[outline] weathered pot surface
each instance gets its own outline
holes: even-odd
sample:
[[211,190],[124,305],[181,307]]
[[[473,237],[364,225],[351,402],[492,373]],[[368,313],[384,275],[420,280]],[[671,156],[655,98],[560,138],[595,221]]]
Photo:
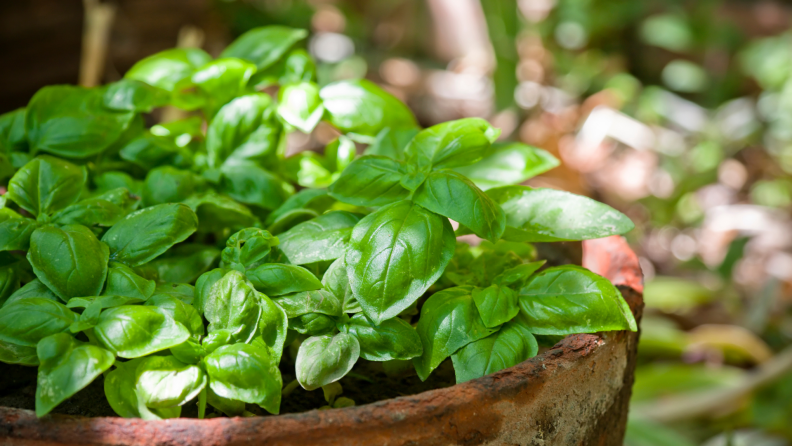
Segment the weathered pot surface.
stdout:
[[[197,419],[177,419],[158,421],[117,418],[87,418],[53,415],[38,420],[32,411],[0,407],[0,443],[7,445],[268,445],[622,445],[634,372],[638,333],[611,332],[598,335],[586,334],[570,336],[539,356],[494,374],[451,387],[356,407],[270,417]],[[618,286],[638,319],[642,312],[642,277],[636,256],[621,237],[614,237],[584,242],[583,265],[608,278]]]

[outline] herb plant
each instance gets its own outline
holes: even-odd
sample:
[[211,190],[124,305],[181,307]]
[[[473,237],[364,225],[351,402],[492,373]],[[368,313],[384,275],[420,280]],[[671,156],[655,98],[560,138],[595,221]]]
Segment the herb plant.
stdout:
[[[421,129],[406,105],[366,79],[317,85],[313,59],[297,45],[307,33],[283,27],[264,27],[245,33],[214,60],[200,49],[172,49],[138,62],[121,81],[93,89],[54,85],[38,91],[26,108],[0,116],[0,180],[8,183],[0,203],[0,361],[38,367],[36,414],[42,417],[103,374],[106,399],[119,416],[152,419],[179,417],[186,402],[197,401],[199,417],[205,417],[207,405],[226,415],[243,415],[251,404],[277,415],[284,389],[281,371],[294,369],[298,384],[308,390],[323,388],[330,402],[338,393],[338,382],[361,360],[412,365],[422,381],[450,356],[459,383],[507,368],[537,354],[537,337],[636,328],[633,316],[617,289],[605,279],[578,266],[545,267],[532,243],[589,239],[625,233],[634,226],[623,214],[588,198],[553,190],[511,185],[558,165],[545,151],[517,143],[495,143],[500,132],[482,119],[463,119]],[[310,151],[287,157],[284,144],[290,131],[310,132],[323,120],[340,135],[320,153]],[[193,112],[190,117],[145,128],[142,115],[165,105]],[[476,247],[456,240],[466,233],[484,240]]]

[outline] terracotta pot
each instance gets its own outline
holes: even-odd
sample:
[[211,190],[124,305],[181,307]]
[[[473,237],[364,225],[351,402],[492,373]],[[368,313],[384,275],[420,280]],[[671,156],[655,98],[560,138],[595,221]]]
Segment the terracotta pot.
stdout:
[[[357,407],[271,417],[196,419],[178,419],[159,421],[117,418],[84,418],[54,415],[39,419],[31,411],[0,407],[0,438],[5,445],[246,445],[573,445],[622,445],[634,372],[638,333],[611,332],[599,335],[586,334],[570,336],[539,356],[503,371],[459,385]],[[583,264],[617,284],[638,319],[642,312],[642,277],[636,256],[621,237],[609,238],[584,242]]]

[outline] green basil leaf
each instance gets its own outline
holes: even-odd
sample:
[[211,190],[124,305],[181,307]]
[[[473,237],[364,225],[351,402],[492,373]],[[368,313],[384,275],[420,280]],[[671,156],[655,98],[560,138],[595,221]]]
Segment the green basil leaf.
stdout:
[[198,277],[209,269],[220,255],[220,251],[216,247],[197,244],[181,244],[155,260],[147,264],[156,269],[158,278],[161,281],[175,283],[190,283],[195,281]]
[[98,295],[102,289],[108,270],[109,248],[103,243],[87,228],[80,225],[69,225],[61,227],[48,225],[36,229],[31,236],[30,247],[27,257],[38,279],[62,299],[67,300],[72,297]]
[[141,418],[145,420],[159,420],[165,418],[178,418],[181,413],[181,406],[165,409],[149,409],[138,396],[137,385],[137,368],[144,359],[135,359],[127,362],[116,362],[116,369],[107,374],[104,381],[104,387],[105,395],[112,409],[120,416],[128,418]]
[[263,161],[275,154],[282,131],[281,126],[270,118],[273,101],[268,95],[260,93],[253,93],[236,98],[224,105],[212,119],[207,129],[206,142],[207,159],[209,167],[215,168],[220,167],[225,159]]
[[193,194],[200,185],[200,177],[189,171],[177,169],[171,166],[162,166],[149,171],[144,182],[142,193],[143,206],[146,207],[164,203],[171,203],[184,201],[188,197]]
[[426,380],[431,372],[435,369],[447,358],[455,353],[461,348],[473,342],[486,337],[497,331],[497,328],[488,328],[484,324],[472,298],[473,287],[458,287],[447,289],[434,294],[423,304],[417,328],[423,347],[423,355],[412,359],[419,377],[422,381]]
[[103,90],[62,85],[44,87],[35,94],[28,105],[26,116],[26,131],[33,153],[41,151],[67,158],[84,158],[102,152],[118,139],[131,123],[135,115],[133,112],[122,112],[110,110],[103,106]]
[[494,328],[499,326],[511,320],[519,313],[518,298],[517,293],[506,287],[496,285],[492,285],[486,288],[475,288],[472,292],[472,296],[482,320],[487,327]]
[[11,265],[0,267],[0,308],[5,303],[10,296],[20,289],[20,275],[16,264],[11,264]]
[[437,171],[429,174],[426,180],[418,189],[413,198],[416,203],[431,211],[450,218],[464,225],[473,231],[478,236],[494,242],[500,238],[505,229],[506,217],[503,210],[489,196],[479,189],[468,179],[452,171]]
[[122,159],[131,163],[145,170],[150,170],[158,166],[165,164],[176,164],[180,156],[180,147],[172,144],[165,138],[153,135],[149,130],[131,140],[120,149],[119,155]]
[[105,294],[116,296],[122,296],[136,298],[144,301],[151,297],[155,290],[155,282],[152,280],[147,280],[137,274],[130,268],[122,264],[114,263],[109,269],[107,275],[107,285],[105,290]]
[[304,335],[313,336],[332,334],[337,330],[336,321],[329,316],[318,313],[309,313],[297,317],[293,319],[289,320],[288,328]]
[[221,169],[222,174],[220,190],[232,198],[244,204],[257,206],[266,210],[272,210],[278,208],[289,194],[289,186],[273,174],[253,163],[248,161],[237,162],[224,164]]
[[409,196],[409,191],[400,185],[400,181],[403,175],[403,164],[387,157],[368,155],[354,161],[342,172],[340,176],[329,188],[330,194],[333,198],[345,203],[361,206],[381,206],[405,199]]
[[494,285],[507,286],[517,289],[521,288],[534,273],[547,262],[544,260],[519,265],[508,269],[497,275],[493,280]]
[[4,305],[0,311],[0,340],[21,346],[34,347],[42,339],[53,334],[65,332],[73,322],[77,320],[78,315],[62,304],[45,298],[30,297]]
[[332,211],[311,220],[298,224],[279,236],[280,243],[279,248],[288,258],[291,263],[300,265],[335,259],[341,256],[346,249],[348,241],[352,232],[352,227],[356,225],[360,219],[357,215],[344,211]]
[[324,106],[328,113],[330,122],[343,132],[351,132],[374,137],[383,129],[387,127],[394,129],[409,129],[417,127],[415,118],[409,108],[398,99],[375,84],[367,80],[350,80],[335,82],[323,87],[320,92]]
[[204,314],[205,310],[205,304],[215,292],[214,290],[215,286],[231,269],[223,268],[216,268],[201,275],[196,281],[195,294],[193,305],[198,311],[199,313]]
[[36,158],[23,166],[9,181],[6,197],[10,199],[35,216],[50,214],[67,207],[77,200],[86,182],[87,172],[84,168],[77,166],[66,161],[45,155]]
[[312,219],[318,217],[320,214],[313,210],[307,209],[296,209],[287,212],[281,216],[270,225],[266,229],[273,234],[280,234],[290,229],[299,224]]
[[18,301],[30,298],[41,298],[61,303],[62,301],[45,285],[39,279],[35,279],[23,286],[10,295],[6,301],[0,307],[4,307]]
[[368,147],[364,150],[363,155],[376,155],[388,157],[397,160],[405,160],[404,150],[418,132],[417,128],[406,129],[402,130],[386,128],[377,134],[375,141]]
[[219,329],[210,332],[207,336],[202,339],[202,346],[207,355],[209,354],[218,348],[233,343],[233,333],[227,329]]
[[230,417],[236,417],[243,416],[245,411],[245,402],[237,400],[221,397],[214,393],[211,388],[207,388],[207,403],[224,414]]
[[221,53],[221,57],[234,57],[244,59],[254,63],[259,70],[263,70],[271,66],[287,52],[293,45],[303,39],[308,35],[307,31],[283,26],[265,26],[256,28],[246,32],[235,40]]
[[541,335],[564,335],[576,333],[589,333],[613,330],[637,330],[636,322],[630,309],[617,288],[608,280],[592,272],[580,267],[567,265],[558,267],[549,268],[536,276],[520,290],[519,299],[521,314],[525,316],[532,332]]
[[175,244],[183,241],[196,231],[198,225],[197,216],[190,208],[182,204],[174,204],[170,203],[154,206],[132,213],[108,230],[101,239],[110,247],[111,259],[133,266],[141,265],[159,256]]
[[322,118],[325,110],[319,95],[319,86],[312,82],[300,82],[300,83],[284,85],[280,89],[278,95],[278,103],[277,111],[280,117],[287,123],[307,134],[311,133]]
[[270,298],[263,294],[259,294],[260,302],[262,309],[261,319],[259,321],[259,330],[260,336],[253,340],[252,344],[266,348],[276,363],[279,363],[285,345],[287,334],[287,329],[289,324],[286,312],[278,305],[273,302]]
[[218,232],[228,229],[237,229],[243,227],[254,225],[258,220],[247,207],[226,196],[211,192],[191,197],[184,201],[184,204],[190,207],[195,212],[198,217],[199,225],[198,231],[204,233]]
[[245,276],[237,271],[231,271],[226,274],[212,287],[210,292],[203,304],[204,315],[209,322],[208,332],[224,329],[231,331],[234,342],[250,342],[257,331],[257,327],[262,311],[257,292],[246,280]]
[[314,60],[306,50],[299,48],[291,51],[284,61],[282,72],[278,80],[279,84],[283,85],[296,82],[305,81],[316,81],[316,66]]
[[499,136],[500,130],[496,129],[483,119],[477,118],[465,118],[436,125],[422,131],[417,134],[406,148],[405,151],[408,161],[415,164],[422,170],[449,168],[469,165],[481,160],[488,151],[492,142]]
[[486,190],[497,187],[519,184],[535,176],[557,167],[560,163],[558,159],[546,151],[535,147],[515,142],[492,144],[492,150],[479,161],[471,165],[456,167],[455,171],[467,177],[482,190]]
[[183,405],[195,398],[203,390],[207,383],[207,376],[199,366],[185,364],[172,356],[152,356],[142,360],[136,369],[136,387],[138,396],[147,407],[154,408],[166,408]]
[[457,383],[468,381],[511,367],[535,356],[538,352],[538,343],[524,322],[518,318],[507,323],[496,333],[468,344],[452,355],[452,359]]
[[188,329],[168,316],[163,311],[151,306],[130,306],[126,305],[113,308],[102,312],[99,323],[94,328],[94,333],[101,344],[121,358],[136,358],[179,345],[191,337]]
[[212,391],[221,397],[259,405],[272,414],[279,414],[282,384],[282,377],[276,363],[266,350],[257,346],[245,344],[234,344],[219,348],[206,357],[204,361],[209,378],[209,385]]
[[116,357],[110,352],[97,346],[81,343],[68,334],[64,333],[58,333],[42,339],[37,346],[37,354],[40,362],[38,374],[35,403],[36,416],[41,417],[47,414],[59,404],[87,386],[96,378],[113,365]]
[[336,176],[353,162],[357,155],[357,149],[355,144],[350,138],[340,135],[325,146],[324,153],[326,161],[326,166],[335,172],[333,176]]
[[360,356],[369,361],[386,361],[398,359],[403,360],[410,359],[421,355],[423,350],[420,337],[415,329],[408,323],[400,318],[395,318],[384,321],[378,326],[371,324],[363,314],[356,314],[345,327],[345,331],[356,337],[360,345]]
[[25,131],[25,120],[26,108],[20,108],[0,115],[0,152],[5,152],[9,153],[19,151],[24,152],[28,152],[28,146],[27,137]]
[[168,104],[170,99],[170,95],[168,91],[162,89],[134,79],[123,79],[107,86],[103,99],[104,106],[110,109],[123,111],[142,112],[150,112],[155,108],[161,107]]
[[175,48],[160,52],[139,61],[125,74],[125,78],[141,81],[173,93],[178,82],[190,77],[197,69],[212,60],[211,56],[201,49],[195,48]]
[[335,176],[329,167],[327,161],[323,156],[311,151],[303,151],[285,159],[282,165],[282,170],[287,178],[306,188],[324,188],[329,186],[334,180]]
[[308,390],[314,390],[339,380],[349,372],[357,361],[360,355],[360,346],[358,341],[354,336],[344,333],[338,333],[333,336],[326,335],[322,336],[314,336],[307,339],[299,346],[295,367],[297,378],[302,387]]
[[314,290],[285,295],[273,299],[274,302],[284,309],[289,319],[295,318],[308,313],[319,313],[335,317],[341,316],[342,312],[341,301],[333,294],[325,290]]
[[[97,175],[92,179],[97,188],[97,192],[102,193],[108,192],[122,188],[126,189],[131,195],[138,196],[142,194],[142,186],[140,181],[132,178],[130,175],[124,172],[114,171],[108,171]],[[133,197],[136,202],[140,199],[137,197]]]
[[192,305],[194,300],[195,291],[193,286],[186,283],[158,283],[155,290],[154,296],[167,296],[174,297],[189,305]]
[[22,346],[12,343],[0,340],[0,361],[9,364],[17,364],[25,366],[38,366],[39,362],[36,350],[36,347],[26,346]]
[[285,200],[282,205],[272,212],[265,221],[265,225],[271,225],[291,211],[300,210],[310,210],[322,213],[330,208],[335,201],[326,190],[320,189],[303,189]]
[[10,218],[0,222],[0,251],[11,251],[18,250],[25,251],[29,250],[30,242],[30,238],[33,232],[37,229],[38,225],[36,221],[28,218]]
[[197,342],[189,338],[187,341],[177,346],[170,348],[169,350],[172,355],[180,361],[186,364],[198,364],[206,354],[205,349]]
[[246,228],[234,234],[227,239],[226,246],[222,252],[222,265],[224,267],[235,264],[240,264],[247,268],[254,267],[264,261],[269,255],[273,246],[275,246],[279,243],[279,239],[271,235],[268,231],[257,228]]
[[522,242],[546,242],[595,239],[628,232],[634,228],[634,224],[627,216],[604,204],[586,197],[551,189],[534,189],[523,186],[510,186],[488,190],[487,194],[501,206],[506,215],[507,230],[504,234],[504,239]]
[[247,277],[258,291],[262,292],[270,296],[278,296],[292,293],[318,290],[322,288],[322,283],[310,272],[306,269],[296,265],[276,264],[264,264],[246,272]]
[[138,297],[134,297],[111,295],[104,296],[100,296],[77,298],[70,299],[66,306],[69,308],[84,308],[93,307],[100,310],[104,309],[117,307],[123,305],[129,305],[143,302],[145,300]]
[[98,226],[108,227],[114,225],[132,211],[139,200],[128,192],[127,188],[117,188],[96,196],[81,200],[59,212],[53,217],[53,221],[60,225],[79,224],[87,227]]
[[152,297],[146,301],[145,305],[157,307],[165,314],[177,322],[187,327],[190,332],[196,340],[204,335],[204,327],[203,320],[195,308],[176,297],[161,294]]
[[208,116],[214,116],[220,108],[234,98],[245,92],[249,80],[256,71],[255,65],[238,58],[224,57],[209,62],[194,72],[191,78],[191,83],[197,88],[204,100]]
[[440,276],[454,253],[455,240],[450,223],[445,219],[409,201],[402,201],[384,207],[365,217],[355,226],[345,258],[351,288],[366,315],[376,324],[396,316],[418,299]]
[[326,290],[330,292],[338,298],[342,303],[343,313],[357,313],[362,312],[362,308],[355,298],[350,286],[347,272],[345,258],[341,257],[332,263],[325,273],[322,279],[322,284]]

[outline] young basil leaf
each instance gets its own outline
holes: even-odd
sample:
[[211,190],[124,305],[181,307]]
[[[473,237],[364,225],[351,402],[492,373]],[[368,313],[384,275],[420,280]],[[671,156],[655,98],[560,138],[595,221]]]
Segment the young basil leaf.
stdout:
[[518,298],[517,294],[509,288],[496,285],[492,285],[486,288],[475,288],[472,292],[472,296],[483,322],[486,327],[493,328],[497,327],[512,319],[519,313]]
[[231,331],[234,341],[246,343],[251,341],[256,332],[258,324],[262,311],[257,292],[247,281],[244,275],[237,271],[230,271],[221,278],[213,287],[203,303],[204,315],[209,322],[208,332],[223,329]]
[[342,313],[357,313],[362,312],[362,308],[355,298],[349,283],[346,267],[345,258],[341,257],[332,263],[322,278],[322,286],[327,290],[337,297],[342,303]]
[[307,31],[283,26],[265,26],[249,30],[235,40],[221,53],[221,57],[234,57],[244,59],[254,63],[259,70],[263,70],[271,66],[279,59],[296,43],[303,39],[308,35]]
[[143,206],[146,207],[164,203],[171,203],[184,201],[188,197],[193,194],[200,185],[200,177],[190,171],[177,169],[171,166],[162,166],[149,171],[144,182],[142,192]]
[[298,292],[318,290],[322,288],[322,283],[310,272],[304,268],[295,265],[277,264],[264,264],[246,272],[247,277],[258,291],[262,292],[270,296],[278,296]]
[[196,86],[204,100],[207,116],[214,116],[220,108],[234,98],[244,93],[249,80],[256,70],[255,65],[238,58],[224,57],[209,62],[194,72],[191,78],[191,84]]
[[108,295],[136,298],[144,301],[151,297],[155,290],[155,282],[152,280],[147,280],[135,273],[131,268],[119,263],[115,263],[108,269],[107,280],[107,285],[104,293]]
[[321,213],[329,209],[335,201],[326,190],[320,189],[303,189],[285,200],[281,206],[268,215],[264,223],[268,226],[271,225],[291,211],[300,210],[309,210]]
[[21,346],[34,347],[42,339],[53,334],[65,332],[73,322],[77,320],[78,315],[62,304],[45,298],[31,297],[5,304],[0,311],[0,340]]
[[263,294],[259,293],[260,303],[262,310],[261,318],[259,321],[259,330],[260,336],[254,339],[251,343],[267,349],[276,363],[279,363],[285,345],[287,334],[287,329],[289,324],[286,312],[278,305],[273,302],[270,298]]
[[98,240],[88,228],[80,225],[69,225],[61,227],[49,225],[36,229],[31,236],[30,247],[27,257],[37,277],[57,295],[67,301],[71,297],[99,295],[107,276],[109,253],[108,246]]
[[219,329],[210,332],[207,336],[202,339],[202,346],[207,355],[209,354],[218,348],[233,343],[233,333],[227,329]]
[[195,48],[175,48],[160,52],[139,61],[125,74],[124,78],[141,81],[173,93],[178,82],[188,78],[200,67],[212,60],[211,56],[201,49]]
[[534,189],[523,186],[510,186],[488,190],[487,194],[502,207],[506,215],[507,228],[503,239],[522,242],[546,242],[595,239],[628,232],[634,228],[634,224],[627,216],[604,204],[586,197],[551,189]]
[[38,225],[36,221],[28,218],[18,217],[20,218],[10,218],[3,220],[0,215],[0,251],[13,251],[15,250],[28,251],[30,244],[30,238],[33,232],[37,229]]
[[108,230],[101,239],[110,247],[111,259],[133,266],[141,265],[159,256],[175,244],[183,241],[196,231],[198,225],[197,216],[190,208],[182,204],[169,203],[154,206],[132,213]]
[[103,102],[104,106],[110,109],[123,111],[142,112],[150,112],[155,108],[161,107],[168,104],[170,99],[170,95],[168,91],[162,89],[137,80],[129,79],[123,79],[108,85],[103,97]]
[[451,171],[436,171],[429,174],[426,180],[416,191],[413,200],[418,204],[431,211],[450,218],[468,227],[479,237],[495,242],[501,237],[505,229],[506,217],[503,210],[489,196],[479,189],[468,179],[461,175]]
[[220,250],[212,246],[197,244],[181,244],[155,260],[146,265],[153,267],[157,272],[158,280],[166,282],[179,283],[190,283],[195,281],[198,277],[209,269],[215,262],[220,254]]
[[130,124],[135,116],[133,112],[121,112],[108,109],[103,106],[103,89],[88,89],[72,86],[60,85],[44,87],[35,94],[29,103],[26,114],[26,131],[33,152],[45,152],[68,158],[83,158],[100,153],[117,140]]
[[184,155],[184,149],[171,143],[165,138],[153,135],[149,130],[131,140],[120,149],[119,155],[122,159],[131,163],[145,170],[150,170],[163,164],[176,164],[180,156]]
[[193,305],[200,314],[204,314],[205,310],[205,304],[215,292],[214,288],[218,281],[224,277],[232,269],[222,268],[216,268],[201,275],[196,281],[195,294]]
[[85,184],[88,172],[83,168],[62,160],[45,155],[40,156],[29,162],[19,169],[9,182],[6,197],[10,199],[35,216],[41,216],[54,213],[69,206],[77,200]]
[[405,160],[404,150],[418,132],[418,128],[400,130],[396,129],[385,128],[378,133],[374,142],[364,150],[363,155],[376,155],[388,157],[397,160]]
[[340,135],[325,146],[324,153],[327,167],[335,172],[333,175],[336,176],[354,161],[357,155],[357,149],[355,144],[350,138]]
[[509,252],[501,253],[490,250],[484,250],[484,252],[472,261],[465,267],[459,270],[446,270],[446,277],[454,283],[458,285],[471,285],[485,287],[492,283],[498,275],[509,269],[523,264],[523,260],[518,255],[513,252]]
[[156,295],[147,300],[145,305],[157,307],[165,314],[177,322],[187,327],[195,340],[204,335],[204,327],[203,320],[195,308],[190,305],[185,303],[176,297],[165,295]]
[[116,362],[116,369],[107,374],[104,381],[104,389],[106,398],[113,410],[120,416],[128,418],[141,418],[145,420],[159,420],[165,418],[178,418],[181,413],[181,406],[165,409],[148,409],[139,396],[136,388],[137,378],[137,368],[144,359],[135,359],[127,362]]
[[101,344],[121,358],[136,358],[176,346],[187,340],[190,336],[189,330],[183,325],[175,321],[163,311],[157,308],[149,306],[133,306],[125,305],[106,310],[101,314],[99,323],[94,327],[94,333]]
[[311,133],[321,119],[325,110],[319,95],[319,86],[312,82],[302,82],[298,83],[285,85],[280,88],[278,95],[278,100],[279,104],[277,110],[280,117],[287,123],[307,134]]
[[244,204],[257,206],[266,210],[272,210],[278,208],[289,194],[290,186],[268,171],[249,161],[236,161],[232,163],[225,163],[221,168],[222,175],[220,186],[221,192]]
[[358,341],[354,336],[344,333],[338,333],[333,336],[326,335],[322,336],[314,336],[307,339],[300,345],[297,356],[295,366],[296,375],[301,386],[307,390],[314,390],[339,380],[349,372],[357,361],[360,355],[360,346]]
[[28,152],[28,144],[25,132],[25,120],[26,108],[20,108],[0,115],[0,152],[4,152],[8,153],[15,152]]
[[11,364],[16,364],[26,366],[39,366],[39,361],[35,347],[27,346],[22,346],[12,343],[0,340],[0,362]]
[[361,219],[356,215],[345,211],[332,211],[306,222],[298,224],[279,236],[280,243],[279,248],[288,258],[291,263],[300,265],[335,259],[341,256],[345,250],[353,228]]
[[136,207],[138,199],[130,194],[126,188],[117,188],[89,198],[81,200],[59,212],[53,217],[53,221],[60,225],[79,224],[87,227],[98,226],[110,227],[123,218]]
[[521,183],[535,176],[557,167],[560,163],[558,159],[546,151],[535,147],[516,142],[492,144],[492,150],[479,161],[471,165],[453,168],[454,170],[468,178],[482,190]]
[[332,334],[337,330],[336,321],[332,318],[326,315],[318,313],[311,313],[302,315],[290,320],[289,323],[288,328],[304,335],[312,336]]
[[398,99],[375,84],[367,80],[347,80],[332,83],[322,88],[319,94],[328,113],[330,122],[343,132],[351,132],[372,137],[377,135],[381,130],[387,127],[394,129],[409,129],[417,127],[416,121],[410,109]]
[[306,50],[299,48],[291,51],[284,61],[282,73],[277,82],[282,85],[303,81],[316,81],[316,66],[314,60]]
[[275,154],[277,149],[282,130],[280,125],[270,118],[270,109],[273,105],[273,101],[268,95],[260,93],[254,93],[235,98],[221,108],[211,121],[207,129],[206,140],[207,159],[209,167],[216,168],[220,167],[226,159],[263,161]]
[[234,234],[227,239],[226,246],[221,253],[222,261],[221,265],[225,267],[236,264],[240,264],[246,268],[254,267],[264,261],[270,254],[272,247],[279,244],[279,239],[271,235],[268,231],[257,228],[246,228]]
[[172,356],[154,356],[143,359],[136,368],[136,388],[138,396],[148,408],[166,408],[183,405],[195,398],[207,384],[207,376],[199,366],[185,364]]
[[493,278],[493,283],[497,285],[510,287],[516,289],[521,288],[534,273],[547,262],[544,260],[519,265],[504,271]]
[[282,384],[282,377],[275,361],[265,349],[252,345],[242,343],[220,347],[205,358],[204,362],[209,378],[210,389],[220,397],[257,404],[272,414],[279,414]]
[[630,309],[617,288],[608,280],[592,272],[580,267],[567,265],[558,267],[549,268],[536,276],[520,290],[519,301],[521,312],[527,319],[531,332],[542,335],[564,335],[576,333],[589,333],[616,330],[637,330],[636,322]]
[[407,198],[410,192],[399,184],[404,173],[402,163],[386,157],[369,155],[360,158],[354,161],[342,172],[340,176],[329,188],[330,195],[341,202],[361,206],[380,206],[396,202]]
[[36,416],[41,417],[47,414],[59,404],[84,388],[105,371],[113,365],[115,357],[112,353],[98,346],[81,343],[68,334],[64,333],[58,333],[42,339],[37,346],[37,354],[40,362],[38,374],[35,404]]
[[51,290],[38,279],[34,279],[23,286],[10,295],[8,298],[0,307],[4,307],[18,301],[30,298],[41,298],[57,302],[62,302]]
[[324,188],[329,186],[334,180],[335,176],[328,165],[327,161],[323,156],[311,151],[303,151],[285,159],[282,165],[282,170],[285,176],[292,181],[303,187],[310,188]]
[[308,313],[319,313],[335,317],[341,316],[342,312],[341,301],[333,294],[325,290],[314,290],[285,295],[272,300],[284,309],[289,319],[295,318]]
[[400,318],[395,318],[384,321],[378,326],[371,324],[363,314],[356,314],[343,329],[358,339],[360,346],[360,356],[369,361],[386,361],[398,359],[403,360],[410,359],[421,355],[423,350],[420,337],[415,329],[408,323]]
[[488,151],[492,142],[499,136],[500,130],[496,129],[483,119],[477,118],[465,118],[436,125],[422,131],[417,134],[405,149],[405,153],[409,162],[416,164],[422,170],[449,168],[463,166],[475,163],[481,159]]
[[455,353],[461,348],[473,342],[486,337],[498,330],[497,328],[488,328],[484,324],[472,298],[473,287],[458,287],[447,289],[434,294],[423,304],[417,328],[423,347],[423,355],[412,359],[419,377],[422,381],[426,380],[431,372],[441,364],[443,360]]
[[355,226],[345,258],[351,289],[366,315],[376,324],[396,316],[419,298],[440,276],[453,255],[455,240],[450,223],[445,219],[409,201],[402,201],[384,207],[365,217]]
[[198,364],[207,353],[201,344],[189,338],[187,341],[177,346],[170,348],[169,350],[172,355],[180,361],[186,364]]
[[468,381],[511,367],[535,356],[538,352],[538,344],[527,325],[518,318],[507,323],[496,333],[468,344],[451,356],[457,383]]

